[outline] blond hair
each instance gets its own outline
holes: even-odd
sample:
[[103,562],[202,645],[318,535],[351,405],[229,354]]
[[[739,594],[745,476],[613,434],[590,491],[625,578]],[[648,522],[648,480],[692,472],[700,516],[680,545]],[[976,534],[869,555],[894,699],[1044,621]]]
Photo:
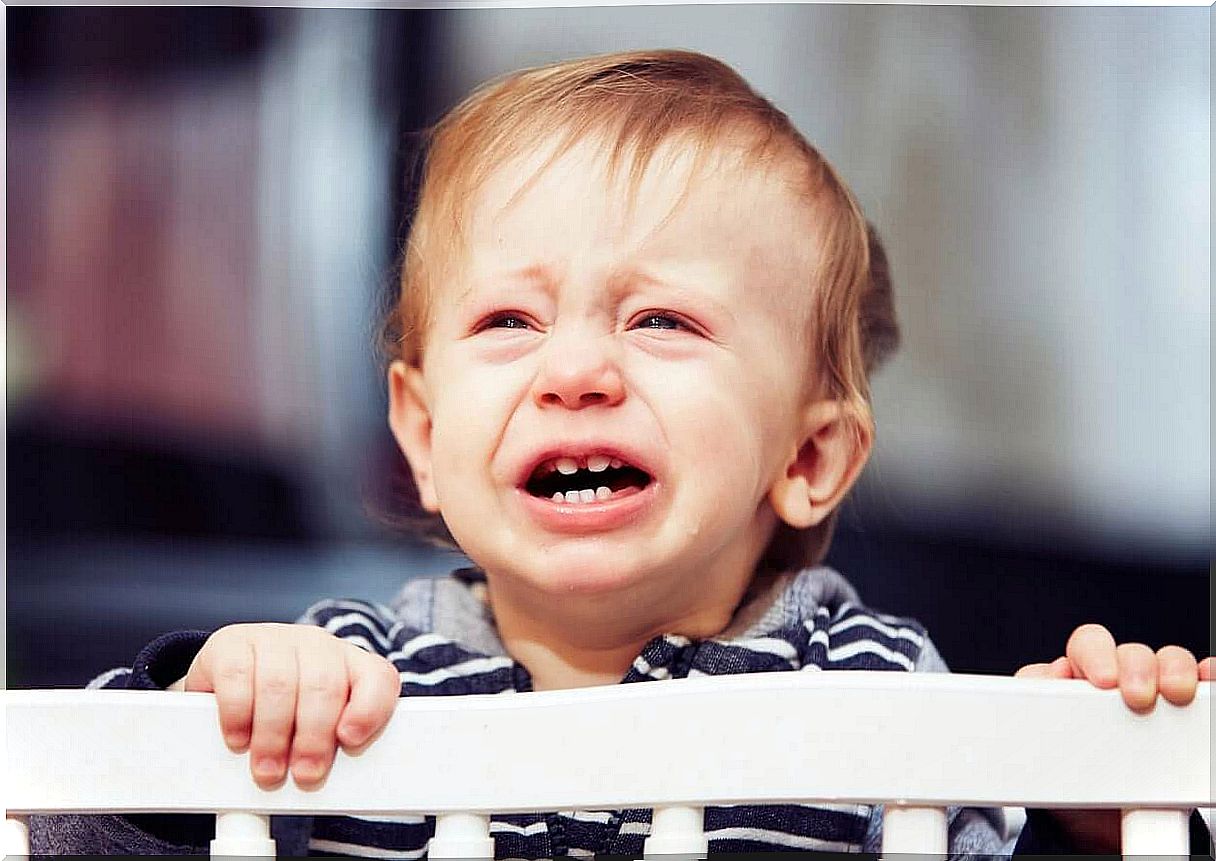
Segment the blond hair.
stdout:
[[[806,389],[842,402],[854,435],[867,439],[873,434],[867,375],[893,350],[898,340],[885,257],[854,196],[826,160],[796,130],[786,115],[750,87],[730,66],[702,54],[676,50],[652,50],[595,56],[512,73],[481,86],[431,128],[419,194],[401,264],[400,291],[386,317],[381,339],[386,358],[421,367],[436,287],[442,280],[442,267],[455,258],[464,236],[467,203],[491,175],[544,140],[554,139],[556,144],[545,167],[580,142],[597,141],[605,148],[610,176],[628,166],[631,197],[662,144],[675,140],[692,147],[695,157],[692,178],[709,154],[728,144],[742,146],[745,163],[793,170],[796,194],[814,210],[819,263],[806,282],[813,299],[807,334],[814,374]],[[786,570],[818,563],[826,553],[836,514],[815,528],[801,531],[779,525],[761,561],[761,568]],[[424,537],[455,547],[440,517],[411,518]]]

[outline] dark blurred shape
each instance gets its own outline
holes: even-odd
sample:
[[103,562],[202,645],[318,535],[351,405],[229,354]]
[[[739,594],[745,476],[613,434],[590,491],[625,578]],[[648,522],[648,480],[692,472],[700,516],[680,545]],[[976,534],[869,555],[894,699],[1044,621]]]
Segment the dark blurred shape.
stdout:
[[76,78],[101,79],[116,83],[144,78],[209,70],[222,66],[249,63],[259,55],[269,38],[265,10],[245,8],[130,8],[119,10],[101,7],[69,8],[12,7],[7,10],[7,57],[9,86],[30,83],[68,82]]
[[840,521],[826,563],[845,574],[868,606],[894,615],[912,617],[924,624],[953,672],[1009,675],[1026,663],[1050,661],[1063,654],[1068,637],[1082,623],[1097,622],[1109,628],[1119,642],[1143,642],[1156,649],[1168,644],[1180,645],[1201,656],[1213,653],[1210,619],[1210,575],[1206,559],[1131,557],[1100,553],[1062,542],[1051,548],[995,538],[992,530],[974,530],[965,525],[901,523],[853,508]]
[[273,454],[229,441],[219,446],[212,440],[192,440],[178,433],[150,434],[147,429],[123,432],[90,425],[75,429],[46,416],[39,420],[20,420],[7,431],[9,541],[115,534],[209,538],[308,541],[316,531],[307,514],[303,484],[288,463],[276,463]]

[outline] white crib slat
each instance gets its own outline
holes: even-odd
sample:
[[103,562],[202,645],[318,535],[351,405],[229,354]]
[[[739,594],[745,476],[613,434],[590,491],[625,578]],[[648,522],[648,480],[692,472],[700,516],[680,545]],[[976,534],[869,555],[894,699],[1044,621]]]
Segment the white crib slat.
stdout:
[[0,852],[4,856],[30,856],[27,819],[23,816],[9,816],[5,819],[3,834],[0,838]]
[[[1116,691],[1099,691],[1083,681],[860,673],[768,673],[520,695],[405,698],[376,744],[362,756],[338,755],[332,775],[318,791],[303,791],[290,782],[272,792],[259,789],[250,778],[247,755],[231,754],[219,733],[214,696],[144,691],[6,691],[6,802],[12,813],[165,811],[383,815],[613,809],[699,804],[872,803],[892,798],[920,807],[1017,805],[1031,807],[1185,808],[1212,805],[1212,684],[1201,685],[1194,704],[1182,708],[1161,700],[1150,714],[1132,713]],[[652,725],[656,714],[682,729],[660,747],[589,744],[588,739],[617,737]],[[580,769],[571,768],[571,750],[578,750]],[[816,715],[814,731],[808,731],[806,715]]]
[[703,806],[663,806],[653,809],[651,834],[644,842],[644,856],[648,858],[660,856],[677,856],[703,858],[708,854],[708,840],[704,832],[704,821]]
[[489,859],[494,857],[494,843],[489,834],[489,816],[465,813],[452,813],[436,816],[436,833],[429,843],[428,854],[429,859]]
[[908,806],[890,802],[884,807],[882,854],[888,856],[899,854],[935,855],[944,858],[948,847],[948,823],[945,808]]
[[1189,835],[1188,824],[1189,812],[1184,810],[1145,809],[1129,809],[1123,811],[1121,825],[1121,851],[1124,856],[1143,855],[1168,855],[1185,856],[1189,854]]
[[211,857],[230,856],[276,857],[276,843],[270,836],[269,820],[268,816],[244,812],[229,812],[216,815],[216,836],[210,845]]

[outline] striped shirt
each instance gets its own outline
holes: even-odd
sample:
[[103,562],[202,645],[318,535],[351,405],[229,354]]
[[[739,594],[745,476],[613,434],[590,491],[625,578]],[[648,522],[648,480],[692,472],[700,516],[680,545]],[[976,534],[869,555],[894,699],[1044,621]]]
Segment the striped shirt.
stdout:
[[[669,634],[649,640],[622,679],[623,684],[678,678],[746,673],[839,670],[948,671],[919,622],[866,610],[851,586],[837,572],[821,567],[779,577],[739,608],[731,625],[715,638],[697,641]],[[312,606],[300,621],[320,627],[391,661],[400,673],[402,696],[447,696],[531,691],[529,671],[509,656],[498,637],[487,602],[483,574],[465,568],[443,578],[411,580],[389,605],[353,600],[326,600]],[[877,853],[881,845],[881,806],[855,804],[707,806],[704,823],[711,853],[808,850]],[[492,816],[490,827],[497,859],[609,854],[641,857],[651,821],[649,809],[573,810]],[[423,859],[435,827],[433,816],[276,817],[271,826],[281,854]],[[172,854],[200,850],[204,824],[189,817],[120,817],[60,817],[30,822],[34,852],[86,854]],[[159,687],[180,676],[207,635],[201,633],[169,635],[146,648],[132,670],[115,670],[96,679],[91,687]],[[1002,816],[997,810],[953,809],[949,810],[951,854],[1008,853]],[[637,743],[661,744],[660,737]]]
[[[686,677],[761,672],[854,669],[900,671],[945,671],[945,666],[919,623],[866,610],[849,584],[836,572],[822,567],[783,577],[741,609],[724,635],[696,642],[669,634],[648,641],[621,681],[625,684]],[[528,670],[508,656],[496,633],[479,571],[465,569],[443,579],[411,581],[389,606],[359,601],[323,601],[311,607],[302,620],[390,659],[400,672],[404,696],[442,696],[531,691]],[[811,850],[845,852],[880,851],[881,809],[868,804],[706,807],[704,816],[710,853]],[[651,826],[649,809],[575,810],[494,816],[489,824],[497,858],[544,858],[606,854],[640,857]],[[310,853],[389,858],[423,858],[435,825],[432,817],[319,817],[312,822],[308,843]],[[987,854],[1002,850],[1003,822],[998,811],[951,810],[952,851]]]

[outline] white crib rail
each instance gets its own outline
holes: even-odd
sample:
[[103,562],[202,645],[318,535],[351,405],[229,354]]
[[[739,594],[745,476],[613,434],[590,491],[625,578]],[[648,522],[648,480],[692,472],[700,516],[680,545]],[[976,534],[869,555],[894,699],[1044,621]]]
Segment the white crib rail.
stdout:
[[944,807],[951,805],[1123,808],[1125,853],[1187,854],[1187,810],[1212,805],[1211,690],[1204,684],[1192,706],[1176,707],[1160,700],[1150,715],[1133,714],[1114,691],[1097,691],[1086,683],[970,676],[851,672],[742,675],[520,695],[403,699],[381,738],[359,757],[340,753],[329,780],[317,791],[302,791],[291,783],[265,792],[249,778],[247,759],[224,748],[211,695],[120,691],[7,691],[7,793],[11,855],[23,850],[21,815],[37,812],[197,812],[219,814],[213,854],[273,855],[266,816],[273,813],[438,814],[431,858],[490,857],[489,814],[562,809],[656,808],[646,854],[705,854],[700,811],[706,805],[823,802],[886,803],[883,852],[946,852]]

